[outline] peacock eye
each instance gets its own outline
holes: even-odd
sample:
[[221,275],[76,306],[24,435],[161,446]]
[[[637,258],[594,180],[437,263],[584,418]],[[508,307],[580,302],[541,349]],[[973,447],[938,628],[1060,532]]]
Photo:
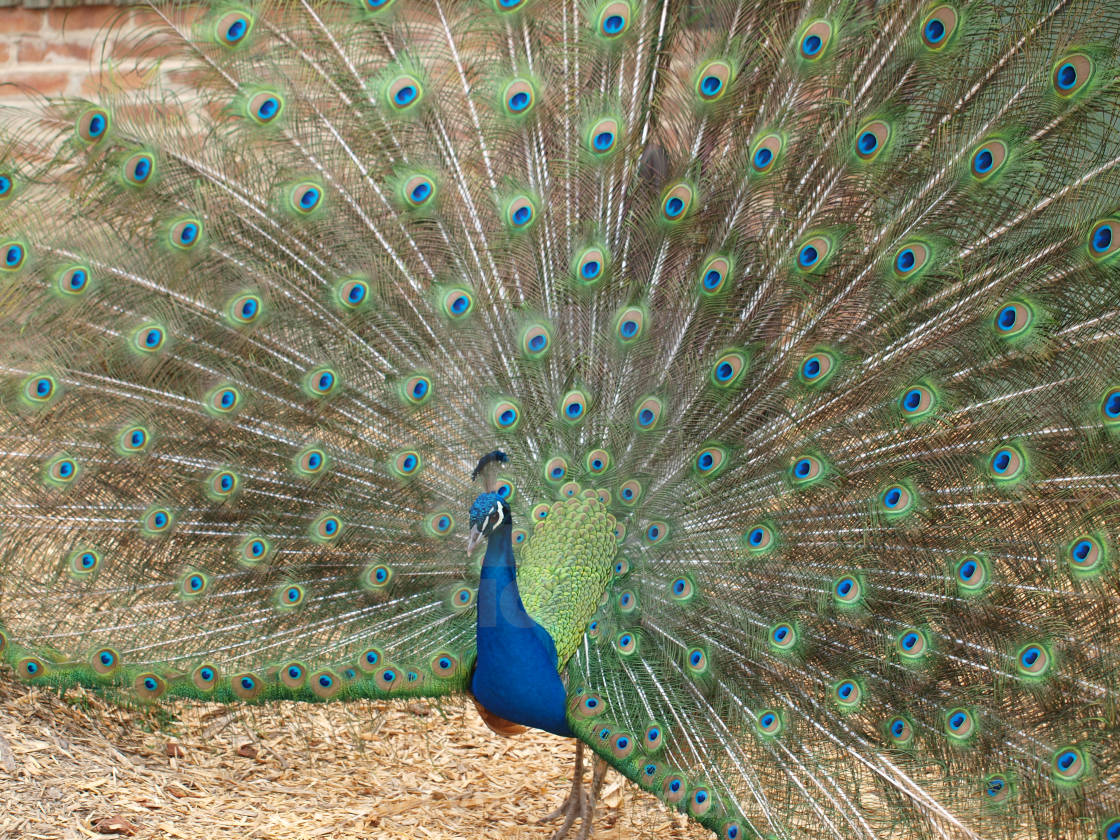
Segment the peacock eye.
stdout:
[[496,524],[499,518],[499,514],[497,510],[493,510],[489,515],[489,522],[491,525]]

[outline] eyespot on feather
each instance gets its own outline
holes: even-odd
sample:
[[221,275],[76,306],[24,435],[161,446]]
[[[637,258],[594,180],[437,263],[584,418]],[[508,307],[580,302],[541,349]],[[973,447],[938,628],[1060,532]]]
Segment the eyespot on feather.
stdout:
[[798,40],[798,49],[800,57],[806,61],[813,62],[818,61],[826,53],[833,34],[832,24],[823,19],[816,19],[804,27]]
[[0,253],[4,254],[0,265],[0,272],[16,273],[23,268],[28,256],[27,246],[23,242],[11,240],[0,244]]
[[292,662],[279,668],[279,675],[281,683],[290,690],[297,691],[303,688],[307,681],[307,668],[303,663],[297,662]]
[[245,701],[251,701],[257,698],[263,690],[264,686],[262,680],[254,674],[247,672],[243,672],[235,675],[231,677],[230,686],[235,696],[239,699]]
[[858,160],[865,162],[870,162],[879,156],[888,143],[892,134],[890,124],[882,120],[874,120],[860,127],[856,134],[855,151]]
[[917,628],[910,628],[902,631],[896,638],[895,646],[903,662],[907,664],[916,664],[925,658],[930,652],[929,638],[924,630]]
[[902,716],[896,716],[886,722],[885,727],[887,737],[892,744],[896,747],[904,748],[909,746],[913,741],[914,735],[914,731],[913,727],[908,719]]
[[865,587],[862,579],[859,575],[847,574],[835,580],[832,585],[832,597],[836,606],[842,609],[852,609],[860,606],[865,596]]
[[513,78],[505,87],[502,92],[501,101],[503,109],[508,115],[516,117],[524,117],[531,113],[535,107],[537,95],[536,90],[531,80],[524,78]]
[[72,265],[62,270],[56,277],[56,287],[61,294],[70,297],[78,297],[86,293],[90,289],[91,277],[89,268],[84,265]]
[[612,460],[610,453],[604,449],[595,449],[588,453],[585,460],[585,467],[589,473],[596,476],[601,475],[607,471],[611,466]]
[[699,290],[702,295],[711,297],[718,295],[727,290],[733,268],[733,263],[729,258],[721,255],[715,255],[708,258],[701,267],[699,274]]
[[229,301],[225,310],[229,321],[237,326],[248,326],[257,322],[260,318],[263,306],[263,302],[260,296],[254,293],[244,293],[236,296]]
[[824,463],[814,455],[804,455],[795,459],[790,466],[790,477],[795,486],[807,485],[824,475]]
[[1071,53],[1054,64],[1051,75],[1052,85],[1055,93],[1063,99],[1067,99],[1081,92],[1091,79],[1094,71],[1094,66],[1090,57],[1083,53]]
[[229,48],[236,48],[247,42],[254,22],[252,16],[245,12],[239,11],[229,11],[218,18],[215,24],[214,33],[218,42]]
[[301,450],[293,457],[291,464],[294,471],[302,477],[312,477],[321,475],[329,469],[329,460],[324,450],[318,446],[312,446]]
[[537,217],[537,206],[530,196],[522,194],[514,197],[506,203],[504,215],[506,222],[513,231],[524,231],[532,227]]
[[417,406],[425,404],[432,396],[432,381],[427,375],[416,373],[404,380],[400,388],[401,396],[407,404]]
[[92,668],[99,676],[106,677],[116,673],[119,669],[121,665],[120,657],[116,650],[110,647],[105,647],[97,650],[92,653],[89,659],[90,664]]
[[747,354],[740,350],[731,350],[722,354],[716,361],[712,368],[710,375],[710,381],[716,388],[729,388],[741,383],[741,377],[748,364]]
[[633,506],[640,500],[643,491],[643,487],[641,483],[635,479],[630,479],[620,484],[619,496],[622,503],[627,506]]
[[495,404],[490,413],[492,425],[499,431],[513,431],[519,426],[521,418],[520,408],[517,403],[509,399],[504,399]]
[[246,104],[246,112],[250,119],[260,125],[267,125],[276,121],[283,111],[284,107],[284,100],[279,94],[271,91],[260,91],[250,97]]
[[810,354],[804,358],[798,370],[798,377],[801,383],[813,387],[820,387],[829,381],[835,374],[838,368],[837,358],[831,351],[822,348]]
[[646,325],[646,316],[641,308],[633,306],[623,309],[617,317],[615,323],[615,335],[623,346],[627,346],[637,341],[643,336]]
[[773,168],[784,148],[784,138],[780,135],[773,132],[762,137],[754,146],[751,153],[751,166],[753,171],[758,174],[766,174]]
[[881,510],[889,516],[901,516],[911,511],[916,503],[916,496],[910,488],[903,484],[891,484],[881,491],[878,497],[878,502]]
[[312,182],[302,182],[291,188],[288,194],[288,200],[290,208],[300,215],[310,215],[322,205],[324,195],[322,186]]
[[784,716],[779,710],[771,709],[765,709],[758,712],[756,719],[756,727],[760,735],[769,738],[777,737],[784,731]]
[[328,543],[337,540],[344,530],[344,523],[339,515],[332,513],[324,513],[314,519],[309,528],[309,535],[313,541],[320,543]]
[[820,235],[815,235],[804,241],[797,251],[796,260],[796,266],[802,273],[810,273],[822,270],[826,267],[832,252],[833,246],[829,239]]
[[671,223],[678,222],[687,216],[692,205],[694,197],[693,188],[688,183],[680,182],[670,187],[664,194],[661,201],[661,215],[664,220]]
[[925,384],[917,384],[905,390],[899,400],[899,410],[905,420],[914,422],[927,418],[937,410],[939,401],[934,390]]
[[618,120],[612,117],[603,117],[590,124],[585,133],[585,147],[594,159],[604,159],[610,157],[621,145],[621,129]]
[[311,397],[320,398],[330,396],[340,390],[340,379],[338,373],[332,368],[328,366],[323,366],[312,369],[304,376],[304,389]]
[[192,673],[191,678],[193,684],[200,691],[208,693],[214,690],[218,683],[220,676],[220,672],[217,667],[209,663],[204,663],[196,668]]
[[981,595],[990,581],[991,574],[988,560],[980,555],[966,555],[955,562],[953,569],[953,577],[959,592],[966,597]]
[[703,103],[712,103],[720,100],[726,93],[734,77],[734,72],[730,63],[722,59],[714,59],[701,66],[696,75],[694,89],[699,100]]
[[1091,534],[1083,534],[1069,543],[1064,550],[1065,559],[1073,576],[1078,577],[1091,577],[1100,573],[1107,566],[1109,555],[1107,544],[1095,535]]
[[932,252],[929,246],[919,241],[906,242],[896,253],[891,263],[893,275],[898,279],[910,282],[921,276],[929,264]]
[[400,195],[406,206],[412,209],[418,209],[431,206],[435,201],[437,193],[437,184],[432,178],[424,174],[417,173],[406,178],[403,182],[400,189]]
[[1055,781],[1062,783],[1075,783],[1081,781],[1090,771],[1090,762],[1087,754],[1081,748],[1074,746],[1065,746],[1054,751],[1051,761],[1051,767]]
[[1087,245],[1090,257],[1096,261],[1111,261],[1120,250],[1120,219],[1108,218],[1095,223],[1089,236]]
[[77,136],[86,143],[91,145],[99,142],[107,136],[111,123],[110,115],[104,108],[94,107],[83,112],[78,118],[75,125]]
[[225,416],[234,414],[242,407],[243,397],[239,389],[231,385],[222,385],[207,394],[204,404],[208,412],[217,416]]
[[250,537],[241,544],[238,551],[239,561],[242,565],[250,567],[258,565],[267,561],[271,553],[272,547],[269,541],[261,537]]
[[187,251],[195,247],[202,238],[203,230],[202,223],[196,218],[184,218],[172,223],[168,231],[168,241],[173,248],[182,251]]
[[426,517],[425,526],[429,534],[440,537],[446,536],[453,532],[455,524],[454,516],[448,512],[444,511],[438,511]]
[[864,690],[860,682],[854,679],[842,679],[833,684],[830,690],[830,695],[835,704],[844,712],[856,711],[862,704],[864,697]]
[[921,22],[921,37],[926,48],[932,51],[939,51],[950,43],[959,23],[959,15],[951,5],[942,5],[932,10]]
[[550,352],[552,345],[552,336],[549,327],[543,323],[531,323],[524,328],[521,337],[521,347],[523,355],[529,359],[535,360],[544,358]]
[[973,178],[979,181],[984,181],[999,171],[1006,162],[1009,152],[1007,144],[998,139],[988,141],[976,149],[971,156],[970,169]]
[[474,306],[474,299],[472,290],[462,287],[455,287],[445,291],[442,300],[444,314],[453,320],[462,320],[466,318],[472,313]]
[[159,698],[166,692],[167,684],[160,676],[151,672],[145,672],[137,675],[133,681],[133,690],[138,699],[145,701],[153,701]]
[[121,167],[121,172],[124,182],[130,186],[139,187],[152,182],[156,167],[155,159],[153,155],[147,152],[136,152],[125,159]]
[[80,548],[70,553],[68,560],[68,570],[71,576],[80,579],[90,577],[100,567],[102,558],[99,552],[90,548]]
[[595,245],[585,248],[576,254],[572,264],[572,273],[579,285],[590,287],[604,278],[609,263],[609,255],[605,247]]
[[1011,339],[1024,336],[1035,320],[1035,314],[1033,309],[1027,302],[1013,300],[1008,302],[997,311],[993,320],[996,335],[1003,339]]
[[1022,450],[1017,445],[1012,444],[999,447],[988,456],[986,467],[989,477],[1000,484],[1009,484],[1014,483],[1022,479],[1025,473],[1028,459]]
[[146,537],[158,537],[167,534],[174,525],[174,517],[171,511],[167,508],[159,506],[155,506],[148,509],[140,518],[141,534]]
[[588,399],[585,393],[579,390],[574,390],[567,393],[561,402],[559,414],[561,419],[569,423],[574,423],[582,420],[587,410],[588,403]]
[[385,85],[384,92],[385,99],[391,111],[398,113],[405,113],[414,109],[422,102],[424,94],[423,87],[419,79],[411,73],[401,73],[393,78]]
[[614,0],[603,4],[598,8],[596,18],[596,29],[599,36],[608,41],[616,40],[625,34],[630,27],[633,13],[630,4],[624,0]]

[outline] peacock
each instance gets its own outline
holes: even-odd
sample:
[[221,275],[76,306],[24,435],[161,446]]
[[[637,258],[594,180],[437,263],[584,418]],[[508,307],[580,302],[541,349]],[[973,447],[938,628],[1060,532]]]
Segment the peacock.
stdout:
[[1120,7],[1107,0],[217,0],[201,5],[157,1],[146,24],[108,36],[103,88],[89,100],[38,97],[0,117],[0,655],[19,679],[59,688],[84,685],[128,704],[180,697],[226,703],[468,696],[499,735],[535,728],[576,739],[576,772],[556,835],[588,831],[597,788],[608,766],[723,838],[1120,838],[1120,101]]

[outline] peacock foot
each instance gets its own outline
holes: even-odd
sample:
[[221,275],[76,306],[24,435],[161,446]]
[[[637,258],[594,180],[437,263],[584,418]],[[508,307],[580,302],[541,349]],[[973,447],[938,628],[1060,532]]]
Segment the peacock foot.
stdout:
[[594,761],[592,782],[589,790],[584,790],[583,779],[583,742],[577,741],[575,766],[571,789],[560,807],[539,820],[540,823],[550,822],[563,818],[561,825],[551,836],[550,840],[562,840],[567,836],[578,818],[580,827],[573,840],[588,840],[593,827],[594,806],[608,766],[604,761],[596,756]]

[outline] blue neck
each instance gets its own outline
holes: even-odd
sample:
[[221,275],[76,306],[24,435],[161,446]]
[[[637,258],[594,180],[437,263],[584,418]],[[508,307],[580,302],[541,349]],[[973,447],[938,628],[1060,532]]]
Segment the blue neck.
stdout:
[[522,602],[516,580],[516,566],[512,545],[512,524],[507,520],[488,539],[481,575],[477,604],[478,610],[476,634],[477,662],[472,681],[472,691],[477,700],[490,712],[504,719],[564,736],[572,736],[566,720],[566,691],[557,671],[557,652],[551,636],[528,615]]

